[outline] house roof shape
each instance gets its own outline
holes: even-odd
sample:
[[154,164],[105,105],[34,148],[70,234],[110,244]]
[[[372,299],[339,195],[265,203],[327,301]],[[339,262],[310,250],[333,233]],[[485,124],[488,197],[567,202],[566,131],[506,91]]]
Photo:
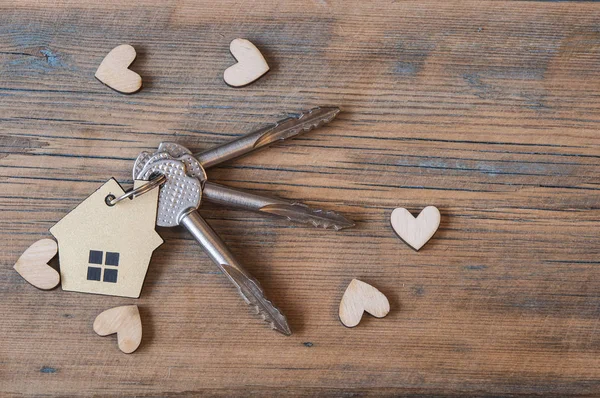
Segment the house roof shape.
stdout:
[[[63,290],[137,298],[140,294],[153,251],[164,242],[155,229],[159,189],[154,189],[143,195],[131,200],[126,199],[112,206],[105,203],[108,195],[120,196],[125,192],[115,179],[111,178],[103,185],[51,228],[50,232],[58,240],[61,283]],[[143,185],[147,181],[135,181],[134,188]]]

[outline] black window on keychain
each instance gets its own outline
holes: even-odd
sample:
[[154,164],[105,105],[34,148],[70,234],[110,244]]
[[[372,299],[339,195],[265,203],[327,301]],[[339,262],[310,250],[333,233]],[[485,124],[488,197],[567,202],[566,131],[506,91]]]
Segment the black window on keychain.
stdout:
[[[102,271],[104,270],[102,281],[106,282],[115,283],[117,282],[118,270],[113,268],[105,268],[106,266],[113,267],[111,266],[117,267],[119,264],[119,253],[113,252],[107,252],[105,257],[103,251],[94,250],[90,250],[88,263],[100,265],[100,267],[88,266],[87,280],[91,280],[100,281],[102,276]],[[104,267],[102,267],[103,259],[104,258]]]

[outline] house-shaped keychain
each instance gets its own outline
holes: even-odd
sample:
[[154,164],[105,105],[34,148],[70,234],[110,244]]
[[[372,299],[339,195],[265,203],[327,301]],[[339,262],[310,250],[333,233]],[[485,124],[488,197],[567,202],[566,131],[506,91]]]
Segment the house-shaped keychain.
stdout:
[[[154,189],[143,195],[131,200],[127,199],[111,206],[107,202],[106,197],[119,197],[125,192],[114,179],[112,178],[51,228],[50,232],[58,240],[61,283],[63,290],[137,298],[140,294],[153,251],[164,242],[155,230],[159,189]],[[146,183],[146,181],[135,181],[134,189]]]

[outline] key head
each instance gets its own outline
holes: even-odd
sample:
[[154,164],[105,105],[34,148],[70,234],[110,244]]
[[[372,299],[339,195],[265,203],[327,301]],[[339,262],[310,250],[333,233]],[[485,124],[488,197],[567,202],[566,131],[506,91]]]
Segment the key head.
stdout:
[[191,151],[181,145],[175,143],[165,142],[160,143],[157,152],[152,152],[144,151],[139,154],[134,164],[133,171],[133,179],[135,180],[142,171],[147,164],[152,160],[159,160],[154,157],[160,154],[165,158],[164,156],[174,158],[178,158],[184,155],[191,155]]
[[136,160],[133,170],[133,178],[147,180],[155,173],[163,174],[168,178],[161,188],[159,196],[159,205],[156,225],[170,227],[179,225],[182,217],[199,207],[203,188],[207,177],[204,169],[198,161],[187,148],[174,143],[162,142],[155,153],[142,152]]
[[185,147],[181,145],[175,143],[169,142],[160,142],[157,152],[165,152],[169,153],[173,157],[177,158],[184,155],[190,155],[193,153]]
[[136,180],[147,164],[149,160],[153,155],[155,153],[144,151],[139,154],[134,163],[134,166],[132,172],[132,176],[133,180]]
[[188,149],[176,143],[163,142],[159,146],[158,150],[153,153],[144,151],[140,153],[135,161],[133,171],[133,179],[139,179],[139,176],[147,165],[155,161],[163,159],[176,159],[182,161],[186,166],[188,175],[198,178],[203,185],[207,178],[206,173],[200,162],[196,159]]
[[176,159],[161,159],[147,164],[139,175],[139,179],[149,180],[153,174],[158,173],[166,176],[167,180],[160,189],[157,218],[157,225],[167,227],[177,226],[185,215],[197,209],[200,205],[202,193],[202,183],[198,178],[188,175],[187,168],[185,164],[181,161]]

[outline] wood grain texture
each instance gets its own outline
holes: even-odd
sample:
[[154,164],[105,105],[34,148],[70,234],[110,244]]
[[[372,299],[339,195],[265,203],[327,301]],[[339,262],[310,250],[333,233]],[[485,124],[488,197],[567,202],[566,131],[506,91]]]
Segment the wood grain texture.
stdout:
[[[600,131],[600,4],[587,2],[431,1],[370,2],[325,0],[310,2],[90,1],[0,0],[0,240],[0,392],[4,395],[113,395],[160,396],[169,394],[335,396],[347,394],[481,396],[516,395],[597,396],[600,389]],[[334,233],[206,204],[200,211],[288,317],[295,335],[279,336],[253,317],[232,287],[186,233],[179,229],[159,230],[166,242],[155,254],[139,301],[61,291],[41,292],[24,282],[11,266],[32,242],[47,236],[50,227],[111,176],[130,187],[132,162],[140,151],[154,149],[161,140],[174,141],[200,151],[292,112],[330,103],[344,110],[332,124],[308,135],[209,171],[213,181],[338,210],[358,222],[354,229]],[[114,341],[98,338],[91,328],[95,316],[109,307],[139,304],[145,340],[134,354],[125,356],[114,349]],[[374,285],[388,297],[393,311],[383,320],[366,318],[354,329],[344,328],[337,318],[339,299],[353,277]],[[119,43],[131,43],[139,55],[132,68],[144,78],[144,89],[132,97],[112,92],[93,78],[104,55]],[[389,226],[390,211],[399,206],[414,212],[433,204],[442,212],[442,226],[418,254],[399,241]],[[238,36],[257,44],[272,70],[253,85],[237,90],[224,85],[221,74],[232,62],[227,45]]]

